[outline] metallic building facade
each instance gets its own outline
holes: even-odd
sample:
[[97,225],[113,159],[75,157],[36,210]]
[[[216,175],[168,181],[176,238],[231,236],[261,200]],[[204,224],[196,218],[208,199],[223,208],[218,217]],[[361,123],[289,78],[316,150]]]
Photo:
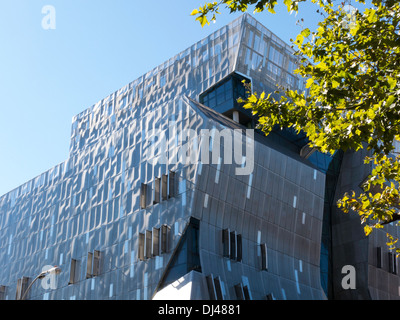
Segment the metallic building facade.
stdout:
[[[337,212],[332,205],[334,197],[364,178],[369,169],[359,172],[359,157],[345,154],[338,159],[314,153],[304,156],[305,139],[290,132],[275,132],[267,137],[256,131],[253,138],[248,136],[246,129],[252,127],[251,116],[237,106],[229,106],[238,78],[251,81],[253,91],[273,92],[278,84],[304,91],[304,80],[293,74],[297,62],[292,49],[249,15],[245,14],[219,30],[74,117],[71,131],[70,154],[67,160],[0,198],[0,299],[19,299],[38,274],[47,266],[59,266],[63,271],[54,278],[40,281],[31,287],[27,298],[40,300],[119,299],[145,300],[154,299],[294,299],[357,298],[398,298],[400,285],[397,274],[385,271],[386,261],[376,268],[375,249],[385,250],[382,237],[365,239],[358,231],[360,223]],[[219,151],[215,161],[181,161],[183,155],[203,138],[209,140],[209,159]],[[340,287],[342,265],[356,265],[358,288],[349,292]],[[252,165],[251,173],[239,175],[237,170]],[[240,110],[239,122],[229,119],[236,110]],[[224,151],[234,150],[230,163]],[[233,149],[228,137],[240,142]],[[191,132],[193,136],[182,137],[182,132]],[[218,133],[205,137],[203,132]],[[387,278],[385,285],[377,280]],[[352,167],[345,162],[354,161]],[[222,131],[228,138],[219,136]]]

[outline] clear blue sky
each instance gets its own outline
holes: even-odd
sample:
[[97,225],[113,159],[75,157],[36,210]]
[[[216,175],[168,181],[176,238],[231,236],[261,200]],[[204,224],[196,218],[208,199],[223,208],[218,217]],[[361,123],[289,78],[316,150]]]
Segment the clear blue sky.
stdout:
[[[0,195],[4,194],[62,162],[68,158],[72,117],[208,35],[231,21],[239,15],[223,11],[216,23],[203,28],[190,15],[191,11],[203,4],[206,0],[142,0],[0,0]],[[300,30],[296,25],[297,20],[303,16],[306,26],[315,27],[318,16],[306,4],[300,7],[301,11],[297,16],[288,14],[281,0],[276,15],[265,13],[254,14],[256,18],[279,37],[288,43],[290,38],[295,38]],[[51,4],[56,10],[56,30],[46,30],[42,29],[42,7]]]

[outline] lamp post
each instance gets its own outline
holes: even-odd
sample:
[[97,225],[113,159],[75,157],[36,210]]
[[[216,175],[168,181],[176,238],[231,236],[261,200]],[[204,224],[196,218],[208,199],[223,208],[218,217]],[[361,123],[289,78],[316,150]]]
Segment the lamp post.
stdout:
[[57,275],[61,273],[61,268],[57,267],[59,266],[55,266],[47,270],[41,272],[31,283],[26,290],[21,299],[21,300],[25,300],[25,298],[33,284],[39,279],[43,279],[44,278],[48,275],[50,274],[54,274]]

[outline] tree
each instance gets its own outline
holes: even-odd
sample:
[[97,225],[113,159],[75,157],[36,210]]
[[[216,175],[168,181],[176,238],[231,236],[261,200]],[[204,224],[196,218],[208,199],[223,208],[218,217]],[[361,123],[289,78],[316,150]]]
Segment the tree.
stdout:
[[[296,91],[286,88],[277,88],[281,99],[275,100],[269,93],[253,94],[244,102],[244,107],[252,110],[253,114],[259,117],[259,126],[267,135],[275,126],[295,128],[299,132],[304,131],[310,140],[310,146],[322,152],[332,154],[337,150],[359,149],[366,148],[371,152],[364,162],[373,164],[373,170],[363,186],[364,191],[357,195],[354,191],[344,195],[336,204],[346,213],[353,211],[359,215],[367,236],[376,228],[383,228],[386,224],[400,219],[398,212],[400,207],[400,155],[394,152],[394,141],[400,138],[400,3],[394,0],[371,1],[371,5],[365,7],[363,12],[356,10],[351,15],[356,19],[351,19],[344,2],[336,3],[332,0],[311,0],[324,17],[314,32],[305,27],[292,42],[301,62],[296,72],[306,79],[306,87],[310,93]],[[210,3],[191,12],[203,26],[215,19],[222,5],[232,12],[249,10],[254,7],[255,12],[268,11],[274,13],[274,9],[277,4],[276,0],[224,0]],[[306,0],[282,0],[289,10],[299,11],[299,3]],[[400,255],[400,249],[396,245],[397,239],[388,233],[388,245]],[[365,0],[357,0],[361,4],[365,5]]]

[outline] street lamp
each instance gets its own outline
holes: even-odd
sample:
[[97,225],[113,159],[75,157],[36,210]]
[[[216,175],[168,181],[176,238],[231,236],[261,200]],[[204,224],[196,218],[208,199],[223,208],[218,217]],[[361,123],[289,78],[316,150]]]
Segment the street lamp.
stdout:
[[46,277],[46,276],[50,274],[54,274],[57,275],[61,273],[61,268],[57,266],[55,266],[47,270],[41,272],[31,283],[26,290],[21,299],[22,300],[24,300],[27,294],[32,286],[38,279],[42,279]]

